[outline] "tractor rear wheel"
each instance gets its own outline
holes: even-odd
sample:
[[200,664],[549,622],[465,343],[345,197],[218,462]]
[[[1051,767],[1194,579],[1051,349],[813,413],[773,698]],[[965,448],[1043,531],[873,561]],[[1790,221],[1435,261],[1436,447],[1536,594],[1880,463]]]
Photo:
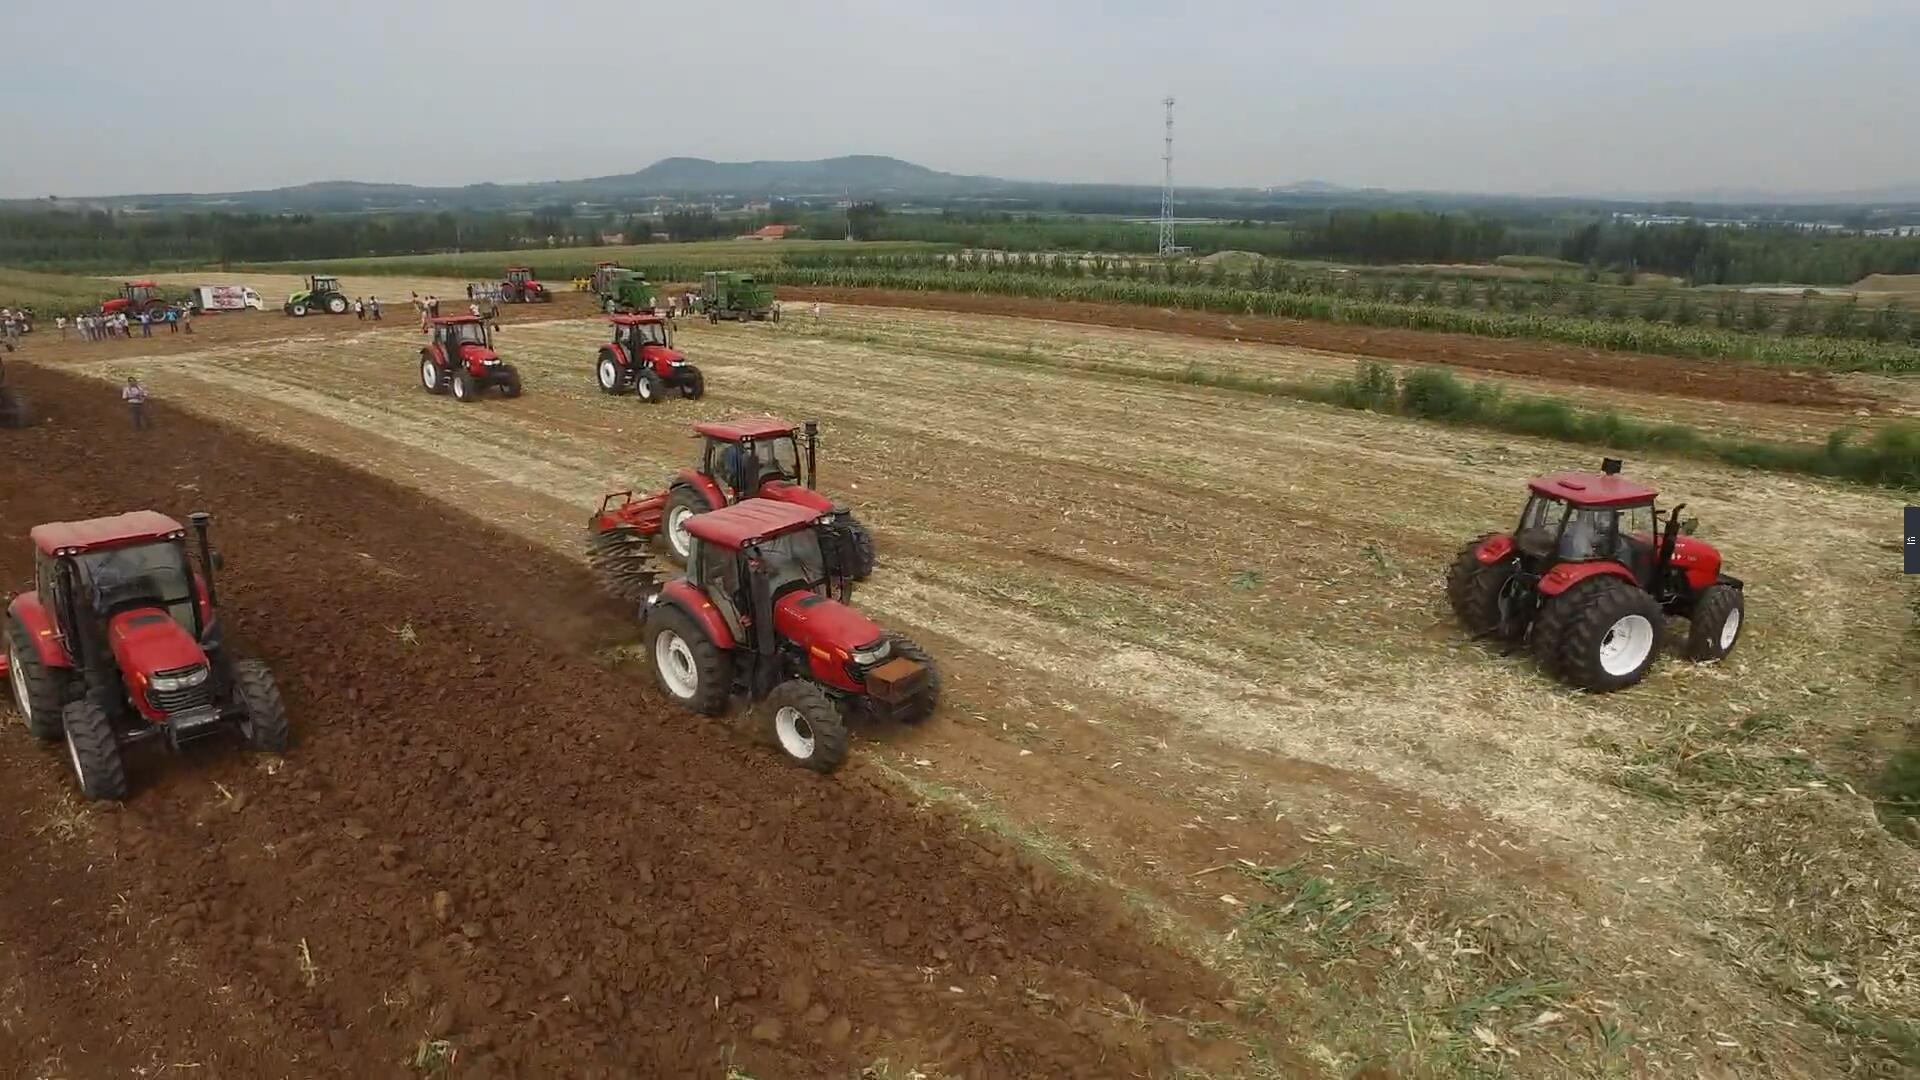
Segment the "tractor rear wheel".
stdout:
[[916,699],[911,709],[900,716],[905,723],[918,723],[930,716],[937,706],[942,686],[942,681],[939,669],[929,654],[913,640],[902,634],[889,632],[886,637],[891,644],[891,651],[894,656],[903,657],[921,663],[928,670],[928,680],[926,688]]
[[4,386],[0,386],[0,429],[9,428],[23,428],[31,426],[33,422],[33,414],[30,406],[26,399]]
[[1535,628],[1538,650],[1551,650],[1556,654],[1554,672],[1566,682],[1593,692],[1608,692],[1634,685],[1643,679],[1657,656],[1664,622],[1660,606],[1649,593],[1617,576],[1601,575],[1585,579],[1546,603],[1548,611]]
[[639,399],[649,404],[658,404],[664,391],[664,386],[658,375],[649,370],[643,370],[635,381],[635,390]]
[[1475,635],[1484,635],[1497,629],[1501,621],[1499,602],[1500,594],[1513,572],[1513,564],[1509,559],[1489,565],[1481,563],[1477,556],[1478,548],[1493,534],[1484,534],[1465,544],[1447,572],[1445,584],[1447,598],[1455,614],[1468,631]]
[[618,365],[616,357],[611,349],[601,349],[596,364],[596,376],[599,387],[605,394],[618,395],[625,393],[629,388],[625,374]]
[[470,403],[476,399],[477,393],[471,376],[464,371],[454,372],[451,382],[451,392],[455,400],[464,403]]
[[237,724],[244,743],[251,749],[277,754],[284,753],[289,743],[289,723],[284,703],[269,669],[264,662],[257,660],[241,660],[234,663],[235,692],[246,714]]
[[423,355],[420,366],[420,375],[423,388],[430,394],[442,394],[446,388],[442,373],[436,364],[429,358]]
[[329,313],[337,315],[346,313],[349,305],[344,296],[332,295],[326,300],[325,305]]
[[821,773],[831,773],[843,763],[848,751],[849,739],[844,720],[835,701],[815,683],[794,678],[776,686],[767,698],[767,706],[772,714],[773,734],[782,751],[803,767]]
[[42,663],[28,633],[17,619],[9,619],[7,636],[8,670],[14,704],[21,714],[28,732],[41,740],[53,740],[61,735],[61,706],[59,685]]
[[127,781],[117,740],[106,712],[97,702],[85,699],[68,703],[63,711],[62,720],[71,761],[83,796],[90,800],[121,800],[127,796]]
[[672,605],[654,607],[646,622],[647,649],[661,690],[673,701],[704,715],[717,716],[725,712],[731,696],[732,684],[731,657],[705,634],[689,615]]
[[1727,655],[1737,642],[1744,620],[1744,591],[1725,584],[1715,584],[1702,591],[1693,604],[1686,650],[1689,659],[1705,662],[1716,661]]
[[703,496],[692,488],[683,484],[672,489],[663,509],[661,533],[666,540],[669,551],[678,562],[684,565],[691,555],[691,537],[684,528],[690,518],[709,509]]

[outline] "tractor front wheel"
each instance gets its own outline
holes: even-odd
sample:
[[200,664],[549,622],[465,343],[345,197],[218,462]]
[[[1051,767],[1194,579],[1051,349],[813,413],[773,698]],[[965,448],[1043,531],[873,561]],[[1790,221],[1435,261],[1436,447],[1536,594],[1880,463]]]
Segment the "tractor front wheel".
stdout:
[[522,395],[523,387],[522,382],[516,368],[510,368],[506,370],[501,386],[502,396],[508,398],[517,398]]
[[694,516],[707,510],[706,500],[690,486],[682,485],[676,487],[670,492],[663,511],[661,533],[666,539],[669,550],[676,560],[684,565],[691,556],[691,536],[686,530],[686,524]]
[[673,606],[663,605],[655,608],[648,618],[646,626],[648,650],[660,689],[674,701],[701,714],[717,716],[725,712],[731,696],[731,659],[687,614]]
[[1617,576],[1604,575],[1587,578],[1546,603],[1547,610],[1534,628],[1537,650],[1553,653],[1553,672],[1566,682],[1591,692],[1608,692],[1634,685],[1644,678],[1656,658],[1663,630],[1661,607],[1649,593]]
[[1704,662],[1716,661],[1726,656],[1737,642],[1744,620],[1744,591],[1725,584],[1715,584],[1702,591],[1695,601],[1692,609],[1686,652],[1689,659]]
[[474,383],[470,375],[464,371],[454,372],[451,382],[451,392],[455,400],[464,403],[470,403],[476,399],[477,395]]
[[1468,631],[1475,635],[1484,635],[1497,629],[1501,621],[1499,599],[1504,586],[1514,571],[1511,559],[1489,565],[1481,563],[1477,556],[1478,550],[1491,534],[1485,534],[1467,543],[1461,550],[1447,572],[1445,584],[1447,598],[1455,614]]
[[851,575],[855,581],[866,581],[874,570],[876,563],[876,556],[874,543],[870,533],[859,522],[849,521],[848,534],[852,551],[853,564],[851,568]]
[[660,377],[649,369],[641,372],[635,382],[635,390],[639,399],[649,404],[657,404],[661,399],[664,387]]
[[835,701],[815,683],[795,678],[776,686],[767,699],[767,706],[772,713],[773,733],[781,749],[799,765],[820,773],[831,773],[843,763],[848,751],[849,739],[844,720]]
[[17,619],[9,619],[7,636],[8,676],[15,705],[20,712],[29,733],[42,740],[53,740],[61,735],[61,704],[58,684],[42,663],[28,633]]
[[603,349],[599,354],[596,365],[596,376],[599,387],[605,393],[611,395],[623,394],[629,389],[625,375],[618,364],[614,353],[609,349]]
[[893,656],[906,658],[922,664],[928,672],[928,680],[925,688],[915,699],[911,708],[899,717],[906,723],[918,723],[930,716],[937,706],[942,686],[942,681],[939,669],[929,654],[913,640],[901,634],[889,632],[887,636]]
[[288,307],[287,312],[294,317],[304,317],[308,312],[307,304],[302,303],[294,303]]
[[687,370],[682,389],[683,396],[697,400],[704,396],[704,377],[697,367],[690,366]]
[[67,704],[61,717],[72,764],[83,795],[88,800],[120,800],[126,797],[128,785],[118,743],[106,712],[97,702],[85,699]]
[[244,742],[251,749],[277,754],[284,753],[290,741],[289,723],[284,703],[269,669],[264,662],[257,660],[241,660],[234,664],[234,689],[245,714],[237,726]]

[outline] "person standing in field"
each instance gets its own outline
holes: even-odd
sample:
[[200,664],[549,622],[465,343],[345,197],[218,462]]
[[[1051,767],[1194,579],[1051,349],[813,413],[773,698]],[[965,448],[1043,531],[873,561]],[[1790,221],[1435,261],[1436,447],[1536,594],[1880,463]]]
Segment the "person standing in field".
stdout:
[[163,317],[168,327],[169,333],[178,333],[178,310],[170,306]]
[[369,298],[368,304],[370,317],[374,321],[381,320],[380,305],[377,296]]
[[353,310],[357,320],[361,321],[365,320],[364,300],[356,298],[353,304]]
[[146,430],[150,425],[146,414],[147,392],[135,376],[129,376],[122,392],[122,399],[128,405],[133,425],[136,430]]
[[811,312],[814,323],[818,323],[821,317],[822,307],[820,301],[814,301],[811,306]]
[[67,318],[63,315],[56,317],[56,323],[61,340],[66,340],[67,336]]
[[180,315],[180,324],[185,333],[191,335],[193,332],[192,322],[193,310],[191,304],[181,310]]
[[146,311],[141,311],[139,318],[143,338],[151,337],[151,317],[150,313]]

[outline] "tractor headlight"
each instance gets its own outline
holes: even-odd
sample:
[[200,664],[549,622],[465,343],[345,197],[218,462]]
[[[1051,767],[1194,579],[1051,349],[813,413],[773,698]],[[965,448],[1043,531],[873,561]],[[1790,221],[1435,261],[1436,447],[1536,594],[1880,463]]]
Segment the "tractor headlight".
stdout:
[[871,666],[887,658],[891,653],[891,643],[885,639],[868,648],[853,650],[850,655],[851,660],[856,664],[864,667]]
[[199,686],[208,679],[209,669],[203,666],[183,674],[171,675],[156,675],[149,680],[149,685],[155,690],[162,692],[173,692]]

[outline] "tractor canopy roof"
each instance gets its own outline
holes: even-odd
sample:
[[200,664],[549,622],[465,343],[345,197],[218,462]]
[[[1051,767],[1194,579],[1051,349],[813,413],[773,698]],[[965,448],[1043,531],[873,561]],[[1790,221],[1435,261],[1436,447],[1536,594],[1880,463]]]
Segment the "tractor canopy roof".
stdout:
[[786,502],[757,498],[745,500],[728,507],[696,515],[688,519],[684,527],[691,534],[708,543],[731,549],[736,549],[790,532],[809,527],[821,518],[819,511]]
[[719,422],[703,422],[692,425],[696,433],[723,441],[736,442],[752,439],[764,439],[793,433],[795,425],[790,422],[770,417],[748,418]]
[[437,317],[431,320],[433,325],[442,326],[482,324],[486,321],[483,318],[469,314],[442,317]]
[[1535,493],[1582,507],[1609,508],[1641,504],[1653,501],[1658,493],[1653,488],[1612,475],[1570,472],[1563,472],[1535,478],[1528,484]]
[[523,266],[510,266],[506,268],[506,272],[511,273],[519,272],[528,273],[532,273],[531,268]]
[[148,280],[133,280],[125,282],[126,287],[143,288],[156,288],[158,287],[154,281]]
[[83,554],[90,551],[147,543],[185,535],[182,526],[171,518],[153,511],[135,511],[114,516],[71,522],[46,523],[32,528],[30,535],[38,550],[46,556]]
[[659,315],[649,314],[616,314],[609,317],[609,321],[616,326],[628,326],[656,324],[664,324],[665,319]]

